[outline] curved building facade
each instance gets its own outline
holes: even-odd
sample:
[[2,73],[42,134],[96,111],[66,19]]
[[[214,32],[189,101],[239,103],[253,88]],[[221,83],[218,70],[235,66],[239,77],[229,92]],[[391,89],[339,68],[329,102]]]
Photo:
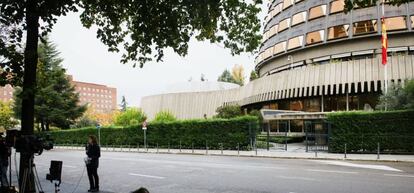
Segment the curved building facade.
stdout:
[[[144,111],[156,111],[168,109],[174,113],[180,118],[201,118],[204,114],[212,115],[218,106],[230,104],[238,104],[248,110],[265,108],[271,109],[314,111],[368,110],[375,107],[379,95],[384,88],[384,69],[388,72],[387,81],[403,83],[407,80],[414,79],[414,2],[407,3],[398,7],[385,4],[384,19],[387,28],[388,40],[388,62],[385,66],[381,64],[381,21],[382,13],[381,4],[371,7],[357,9],[344,13],[344,0],[275,0],[269,3],[268,15],[266,16],[262,42],[260,51],[255,61],[255,69],[259,72],[260,78],[242,87],[227,90],[202,92],[188,92],[158,95],[145,97],[142,101]],[[154,104],[157,108],[147,107],[147,102]],[[200,113],[190,112],[200,107]]]

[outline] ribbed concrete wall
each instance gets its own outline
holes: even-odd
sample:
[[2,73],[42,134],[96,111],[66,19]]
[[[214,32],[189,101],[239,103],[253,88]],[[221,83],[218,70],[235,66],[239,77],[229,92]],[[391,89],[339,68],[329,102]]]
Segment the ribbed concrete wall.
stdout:
[[[234,103],[245,105],[266,101],[303,97],[326,95],[345,94],[346,86],[357,93],[377,91],[381,88],[379,83],[384,81],[384,67],[381,63],[381,55],[378,54],[373,57],[368,57],[356,60],[346,61],[340,61],[317,65],[308,65],[290,70],[284,71],[266,76],[249,83],[246,85],[237,89],[203,92],[164,94],[144,97],[141,102],[141,106],[151,120],[156,113],[162,110],[168,110],[181,119],[202,118],[205,113],[209,117],[213,116],[217,107],[227,104]],[[414,54],[407,54],[407,51],[400,54],[396,54],[389,57],[387,67],[389,80],[398,81],[402,81],[414,78]]]

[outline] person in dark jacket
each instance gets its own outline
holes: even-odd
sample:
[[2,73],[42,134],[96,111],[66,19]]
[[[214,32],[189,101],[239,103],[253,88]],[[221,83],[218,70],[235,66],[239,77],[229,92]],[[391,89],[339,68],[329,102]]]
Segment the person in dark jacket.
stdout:
[[5,140],[2,135],[2,133],[1,132],[0,141],[0,176],[1,186],[2,188],[7,187],[9,186],[7,176],[7,171],[9,163],[9,157],[11,153],[11,151],[10,147],[7,146]]
[[88,137],[88,143],[86,147],[86,151],[87,157],[86,164],[89,181],[90,185],[90,190],[89,188],[88,192],[98,192],[99,190],[99,177],[97,171],[99,165],[100,151],[100,147],[98,144],[96,136],[92,135]]

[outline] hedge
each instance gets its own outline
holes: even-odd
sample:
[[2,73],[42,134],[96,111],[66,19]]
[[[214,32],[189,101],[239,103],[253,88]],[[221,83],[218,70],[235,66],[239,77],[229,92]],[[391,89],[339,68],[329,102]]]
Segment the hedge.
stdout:
[[[172,148],[177,148],[181,145],[182,148],[205,148],[207,143],[209,149],[218,149],[222,146],[226,149],[236,149],[238,143],[241,149],[246,149],[250,142],[251,137],[254,137],[257,130],[258,122],[257,117],[246,116],[230,119],[211,119],[189,120],[166,122],[155,122],[147,124],[147,143],[151,148],[157,145],[162,148],[167,148],[168,146]],[[139,143],[140,147],[144,144],[143,131],[140,125],[121,128],[101,128],[101,145],[128,145],[136,147]],[[78,129],[55,131],[50,132],[50,136],[54,139],[55,144],[85,144],[88,136],[97,134],[97,128],[85,128],[83,129]]]
[[329,135],[329,152],[344,152],[344,147],[347,143],[347,152],[376,152],[379,143],[381,152],[406,153],[414,153],[414,111],[393,111],[385,112],[381,111],[379,112],[354,112],[332,113],[328,114],[328,120],[332,125]]

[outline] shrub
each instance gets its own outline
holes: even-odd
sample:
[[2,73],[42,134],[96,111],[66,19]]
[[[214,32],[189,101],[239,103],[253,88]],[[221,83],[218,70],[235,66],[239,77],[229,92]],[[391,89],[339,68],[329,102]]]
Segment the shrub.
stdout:
[[392,111],[388,112],[354,112],[332,113],[328,114],[328,120],[332,125],[329,138],[329,152],[343,152],[345,143],[347,144],[347,151],[354,152],[360,151],[371,152],[375,152],[377,149],[377,143],[380,143],[381,151],[394,152],[414,152],[414,111]]
[[380,96],[378,105],[376,107],[377,109],[382,110],[386,109],[389,110],[397,110],[410,109],[414,109],[414,80],[411,80],[407,82],[407,83],[403,88],[401,84],[391,83],[389,87],[388,86],[388,91],[387,93]]
[[[227,149],[236,149],[238,142],[242,149],[246,149],[251,139],[255,136],[258,124],[257,123],[257,117],[246,116],[230,119],[209,119],[189,120],[166,122],[152,122],[147,125],[147,143],[153,147],[157,145],[165,148],[169,146],[177,149],[181,141],[182,148],[192,148],[193,144],[195,149],[205,148],[207,142],[209,149],[218,149],[222,146],[218,145],[223,142],[223,147]],[[108,145],[131,145],[136,146],[143,143],[143,132],[140,124],[132,126],[119,128],[101,128],[101,144]],[[84,144],[88,135],[97,133],[96,128],[79,129],[56,131],[50,133],[56,144]]]
[[124,127],[133,125],[140,124],[146,119],[146,115],[145,114],[141,109],[135,108],[128,108],[126,111],[119,114],[115,117],[115,125]]
[[238,117],[243,115],[241,111],[241,107],[238,105],[230,105],[226,106],[222,106],[217,108],[216,110],[217,116],[216,114],[215,118],[222,118],[226,119]]
[[168,122],[175,121],[178,119],[169,111],[162,111],[158,112],[155,116],[155,117],[153,121],[158,122]]

